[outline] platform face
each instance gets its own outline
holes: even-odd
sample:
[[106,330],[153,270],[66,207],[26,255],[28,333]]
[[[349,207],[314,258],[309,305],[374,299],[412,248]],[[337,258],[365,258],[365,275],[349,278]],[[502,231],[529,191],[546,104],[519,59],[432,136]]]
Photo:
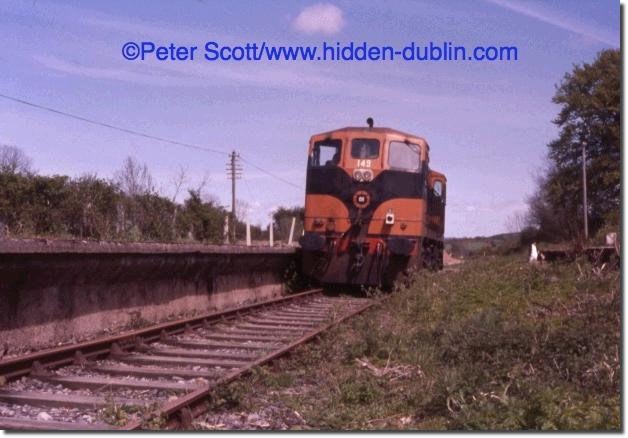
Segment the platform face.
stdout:
[[6,339],[10,349],[15,350],[27,345],[31,348],[41,348],[56,342],[59,337],[70,339],[140,324],[160,322],[174,316],[219,310],[249,302],[264,300],[283,295],[285,274],[297,256],[294,247],[233,246],[219,245],[59,241],[33,239],[0,241],[0,339]]

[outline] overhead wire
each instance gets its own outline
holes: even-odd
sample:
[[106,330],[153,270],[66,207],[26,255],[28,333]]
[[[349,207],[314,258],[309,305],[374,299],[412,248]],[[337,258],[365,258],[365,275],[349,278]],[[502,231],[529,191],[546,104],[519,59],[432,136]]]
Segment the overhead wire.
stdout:
[[[165,143],[201,151],[206,152],[229,156],[229,152],[170,139],[134,130],[93,119],[29,101],[11,96],[6,94],[0,93],[0,98],[24,105],[32,107],[66,117],[94,125],[145,138]],[[267,175],[297,189],[302,190],[303,187],[293,183],[255,164],[241,156],[241,160]]]
[[296,184],[284,178],[274,174],[260,167],[249,160],[241,156],[241,160],[256,169],[286,184],[296,188],[300,190],[304,189],[304,187]]
[[[201,151],[211,153],[219,154],[225,156],[229,156],[229,152],[213,148],[206,147],[162,137],[96,120],[54,108],[32,102],[5,94],[0,93],[0,98],[11,101],[73,119],[98,126],[141,137],[173,145]],[[290,181],[270,171],[265,169],[254,163],[240,154],[240,159],[264,174],[296,189],[303,190],[303,186]],[[497,158],[513,158],[508,155],[480,155],[478,156],[465,157],[465,161],[480,159]]]

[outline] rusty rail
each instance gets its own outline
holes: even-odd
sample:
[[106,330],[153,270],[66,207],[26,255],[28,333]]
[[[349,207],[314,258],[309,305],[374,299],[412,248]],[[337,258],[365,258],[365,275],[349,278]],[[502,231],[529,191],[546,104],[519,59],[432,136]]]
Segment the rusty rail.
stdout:
[[34,365],[38,367],[54,368],[75,363],[77,359],[77,354],[86,359],[94,359],[108,355],[113,344],[117,344],[123,348],[133,348],[137,338],[141,338],[145,342],[151,342],[159,339],[163,331],[172,334],[179,333],[190,327],[194,328],[209,322],[237,317],[249,312],[270,306],[322,293],[322,289],[313,289],[301,293],[273,299],[236,308],[220,311],[160,324],[94,340],[44,350],[37,352],[0,361],[0,375],[7,380],[11,380],[29,375],[33,369]]
[[[231,382],[242,376],[247,374],[254,368],[268,363],[277,358],[282,356],[297,347],[309,341],[330,328],[364,311],[374,305],[373,300],[355,310],[332,322],[310,332],[286,346],[278,350],[271,352],[265,356],[247,364],[245,367],[237,369],[213,383],[199,389],[179,399],[173,401],[167,404],[156,411],[152,415],[166,419],[166,425],[168,429],[175,429],[179,426],[190,427],[193,419],[207,411],[207,406],[203,403],[207,396],[217,387]],[[123,428],[125,430],[136,430],[141,429],[143,423],[139,422],[135,422]]]
[[[158,406],[144,411],[124,426],[113,426],[101,418],[99,423],[58,421],[54,418],[38,421],[39,415],[31,409],[29,416],[13,417],[0,416],[0,426],[12,429],[54,430],[59,429],[110,429],[135,430],[159,424],[168,428],[190,427],[194,418],[208,409],[205,401],[214,389],[247,374],[255,367],[269,362],[313,338],[333,326],[371,307],[377,301],[350,297],[325,297],[320,288],[306,292],[223,311],[161,324],[79,344],[65,346],[6,360],[0,362],[0,374],[11,380],[29,375],[25,390],[23,380],[0,391],[0,401],[8,406],[76,407],[99,418],[107,402],[99,392],[99,388],[120,388],[118,403],[132,406]],[[42,382],[70,389],[93,389],[97,391],[72,393],[38,392]],[[155,392],[152,399],[137,397],[138,391],[147,389],[177,394],[176,398],[164,397]],[[145,378],[138,381],[133,376]],[[186,383],[181,377],[191,379]]]

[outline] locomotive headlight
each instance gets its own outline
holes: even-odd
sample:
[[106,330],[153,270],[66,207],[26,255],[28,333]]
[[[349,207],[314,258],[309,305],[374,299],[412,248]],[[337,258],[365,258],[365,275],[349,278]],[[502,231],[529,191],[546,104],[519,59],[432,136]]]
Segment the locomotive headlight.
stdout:
[[388,225],[393,225],[395,222],[395,215],[392,209],[389,209],[385,217],[385,224]]
[[363,177],[364,181],[371,181],[373,178],[373,172],[370,170],[367,170],[363,171]]
[[356,181],[361,182],[364,180],[364,176],[362,171],[360,170],[356,170],[353,172],[353,176]]

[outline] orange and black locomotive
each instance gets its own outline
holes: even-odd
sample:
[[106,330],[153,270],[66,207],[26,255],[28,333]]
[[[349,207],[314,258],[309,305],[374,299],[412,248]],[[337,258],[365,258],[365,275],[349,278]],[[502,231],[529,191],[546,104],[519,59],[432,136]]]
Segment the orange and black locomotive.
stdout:
[[443,245],[446,187],[446,176],[429,168],[429,145],[424,138],[387,128],[374,128],[369,117],[369,127],[349,127],[312,136],[310,141],[306,185],[304,234],[300,240],[302,251],[302,267],[304,274],[324,284],[380,285],[388,287],[401,276],[420,268],[441,269],[443,264]]

